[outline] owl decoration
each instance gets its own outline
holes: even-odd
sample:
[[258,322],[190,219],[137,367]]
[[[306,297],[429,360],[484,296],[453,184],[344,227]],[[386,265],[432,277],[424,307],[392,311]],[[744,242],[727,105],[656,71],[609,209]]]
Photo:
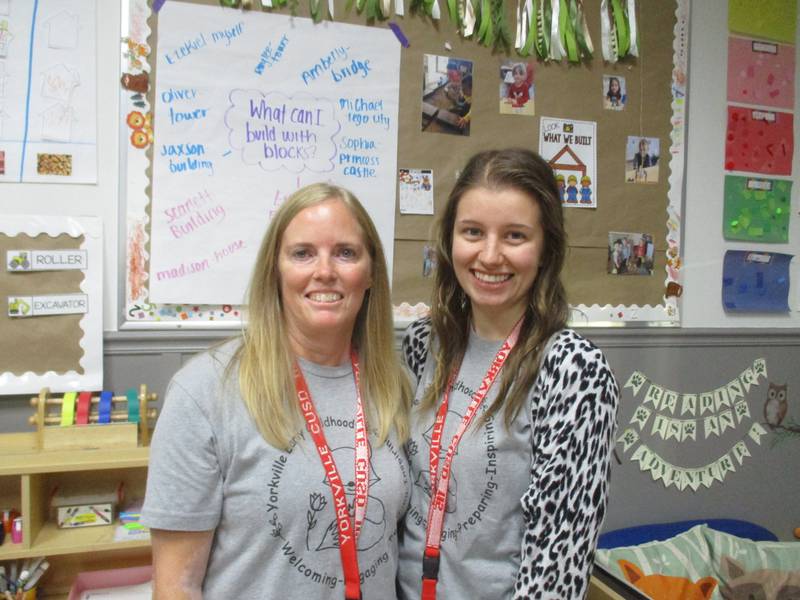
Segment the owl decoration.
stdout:
[[788,407],[787,394],[787,384],[777,385],[770,382],[768,389],[767,398],[764,404],[764,417],[765,421],[769,426],[774,427],[780,426],[786,415]]

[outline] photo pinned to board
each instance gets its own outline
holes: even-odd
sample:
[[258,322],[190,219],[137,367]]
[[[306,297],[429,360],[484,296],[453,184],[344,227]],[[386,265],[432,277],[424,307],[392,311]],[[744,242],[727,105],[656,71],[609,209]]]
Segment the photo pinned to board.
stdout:
[[423,259],[422,276],[425,278],[430,278],[433,274],[437,266],[436,250],[433,245],[426,244],[423,248]]
[[625,161],[625,182],[651,184],[658,183],[659,178],[660,138],[650,137],[628,136],[626,146]]
[[516,114],[530,116],[535,114],[534,89],[534,61],[529,61],[525,63],[512,60],[506,60],[501,63],[500,70],[499,101],[499,114]]
[[427,54],[423,56],[423,86],[421,130],[427,132],[469,136],[470,132],[473,82],[473,62],[465,59]]
[[607,273],[614,275],[651,275],[653,270],[654,245],[653,238],[650,234],[642,233],[616,232],[608,232],[608,260]]
[[627,94],[626,81],[624,77],[617,76],[603,75],[603,107],[607,110],[622,111],[625,107],[627,100]]
[[433,171],[429,169],[399,169],[398,175],[399,187],[399,209],[401,214],[411,214],[434,215]]
[[540,122],[539,153],[548,163],[554,171],[562,203],[564,207],[597,208],[596,181],[596,122],[570,120],[542,117]]

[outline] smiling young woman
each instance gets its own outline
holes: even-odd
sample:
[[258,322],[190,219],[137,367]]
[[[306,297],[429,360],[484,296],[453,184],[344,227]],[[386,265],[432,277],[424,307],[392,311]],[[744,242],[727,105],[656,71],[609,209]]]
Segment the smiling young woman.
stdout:
[[594,550],[605,511],[610,462],[619,392],[614,376],[600,350],[566,326],[568,306],[560,277],[565,258],[566,243],[560,195],[552,170],[537,154],[520,148],[479,153],[471,158],[456,183],[437,226],[437,267],[431,317],[410,325],[403,342],[404,358],[417,383],[408,449],[413,487],[400,553],[399,589],[403,600],[506,600],[510,599],[579,600],[586,595]]

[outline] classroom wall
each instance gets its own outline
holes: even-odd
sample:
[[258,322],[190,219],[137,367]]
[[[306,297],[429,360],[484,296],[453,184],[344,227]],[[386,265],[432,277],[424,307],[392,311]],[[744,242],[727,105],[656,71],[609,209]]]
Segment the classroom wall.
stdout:
[[[693,2],[687,175],[686,180],[684,327],[679,329],[641,328],[586,329],[582,331],[603,349],[622,384],[638,369],[660,384],[681,392],[712,389],[727,382],[756,358],[766,358],[771,382],[789,387],[789,415],[800,422],[800,374],[796,367],[800,353],[800,337],[793,317],[781,320],[750,317],[734,320],[715,312],[719,305],[718,283],[722,249],[720,216],[724,125],[724,100],[719,97],[726,27],[723,2]],[[796,506],[796,473],[800,458],[800,442],[795,437],[771,448],[768,440],[722,484],[707,490],[677,492],[653,481],[618,450],[623,461],[613,466],[611,502],[605,529],[651,522],[704,517],[743,517],[770,528],[783,539],[791,539],[791,529],[800,525],[800,513],[785,506]],[[121,256],[118,207],[119,198],[117,152],[119,139],[118,96],[118,48],[120,7],[117,2],[98,1],[98,182],[97,186],[6,184],[0,188],[0,212],[15,213],[102,214],[106,227],[106,256]],[[216,331],[118,332],[117,319],[119,261],[108,261],[105,266],[105,387],[120,391],[144,382],[162,398],[170,377],[187,359],[228,333]],[[0,432],[28,430],[28,398],[0,398]],[[664,448],[664,456],[696,467],[726,443],[722,440],[684,456],[686,449]],[[620,427],[625,427],[639,401],[626,389],[622,396]],[[752,391],[751,411],[758,412],[767,382]],[[794,214],[793,240],[798,228]]]
[[727,121],[727,50],[728,46],[727,1],[692,1],[691,18],[688,129],[684,211],[684,255],[682,313],[682,327],[775,327],[796,328],[800,323],[800,259],[794,258],[791,268],[790,314],[767,315],[761,314],[730,314],[723,311],[721,300],[722,261],[725,250],[756,250],[795,254],[800,253],[800,186],[797,181],[800,170],[800,109],[800,95],[797,91],[800,80],[800,28],[796,31],[795,50],[796,55],[794,139],[795,147],[793,166],[792,215],[790,221],[789,244],[755,244],[743,242],[725,242],[722,233],[725,140]]

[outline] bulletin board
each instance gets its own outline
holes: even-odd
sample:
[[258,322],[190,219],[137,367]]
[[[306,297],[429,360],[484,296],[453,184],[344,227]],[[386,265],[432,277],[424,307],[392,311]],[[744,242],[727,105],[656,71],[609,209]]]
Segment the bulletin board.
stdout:
[[[439,21],[416,14],[390,17],[410,43],[400,51],[396,157],[376,151],[375,158],[400,169],[424,169],[432,172],[434,213],[441,210],[459,171],[473,153],[487,148],[517,146],[538,150],[541,118],[593,123],[595,154],[592,208],[565,208],[569,248],[564,275],[574,325],[638,322],[679,325],[681,198],[683,188],[686,74],[688,39],[688,2],[680,1],[638,4],[639,54],[614,64],[604,62],[600,53],[600,0],[584,2],[589,29],[597,49],[594,57],[579,64],[519,57],[515,51],[499,52],[462,38],[445,14]],[[239,325],[243,315],[237,303],[202,303],[187,285],[185,299],[161,303],[151,301],[153,242],[152,231],[153,151],[159,147],[158,129],[153,129],[154,92],[159,86],[154,57],[158,57],[158,19],[142,0],[132,3],[126,38],[121,112],[123,149],[126,265],[122,327],[207,327]],[[394,206],[392,258],[392,286],[396,320],[415,318],[430,300],[432,278],[423,274],[434,216],[402,214],[396,201],[397,188],[389,203]],[[423,65],[428,55],[471,62],[473,89],[469,136],[424,130]],[[533,64],[533,111],[500,111],[504,64],[510,60]],[[623,276],[610,273],[614,234],[630,234],[633,241],[647,239],[653,268],[643,276]],[[626,182],[636,144],[642,137],[651,141],[650,154],[658,154],[658,167],[646,182]],[[335,22],[388,31],[387,22],[371,22],[343,3],[336,3]],[[626,99],[623,110],[609,110],[603,103],[609,76],[624,79]],[[194,4],[213,6],[249,24],[252,11],[219,7],[219,2],[195,0]],[[507,20],[513,30],[516,20],[513,3],[506,3]],[[265,214],[273,198],[261,199]],[[369,203],[369,191],[356,193]]]
[[3,310],[0,316],[0,387],[7,394],[37,393],[43,387],[59,392],[99,389],[102,385],[103,370],[102,355],[102,224],[100,218],[36,215],[5,215],[0,224],[0,289],[2,293]]

